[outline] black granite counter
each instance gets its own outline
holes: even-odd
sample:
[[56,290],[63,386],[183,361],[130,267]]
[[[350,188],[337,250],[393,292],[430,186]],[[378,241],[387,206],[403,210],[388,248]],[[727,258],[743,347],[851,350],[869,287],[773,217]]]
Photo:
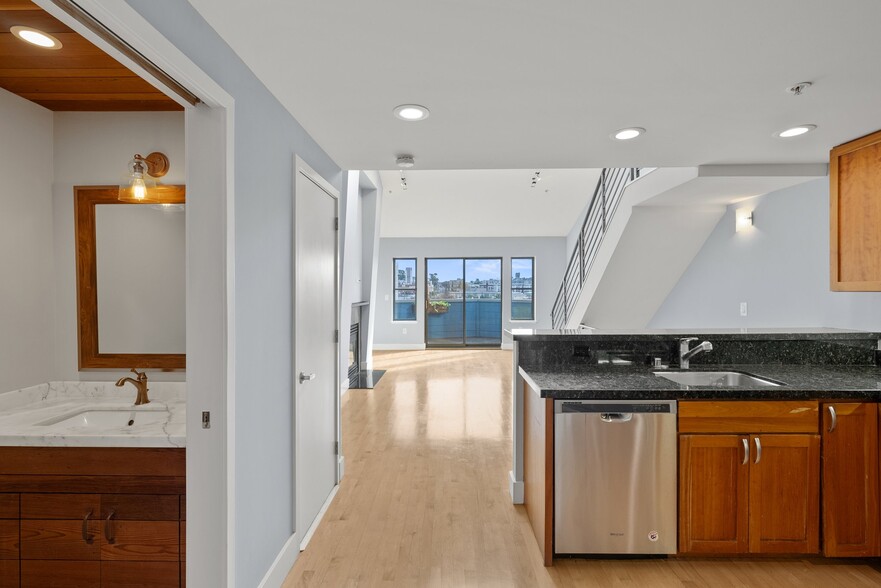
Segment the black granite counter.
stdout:
[[693,372],[726,370],[743,372],[785,383],[781,386],[732,387],[684,386],[653,374],[654,371],[664,371],[645,366],[607,365],[558,365],[546,368],[520,366],[519,371],[526,382],[545,398],[574,399],[644,400],[651,399],[766,399],[770,400],[831,399],[881,400],[881,368],[873,366],[829,365],[732,364],[707,366],[689,370]]

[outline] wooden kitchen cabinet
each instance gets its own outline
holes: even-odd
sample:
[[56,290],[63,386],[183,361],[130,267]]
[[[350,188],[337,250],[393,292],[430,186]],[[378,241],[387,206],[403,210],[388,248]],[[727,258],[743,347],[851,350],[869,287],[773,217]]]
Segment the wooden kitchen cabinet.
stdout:
[[874,403],[825,403],[823,407],[823,457],[822,466],[824,555],[828,557],[871,557],[881,555],[878,502],[879,498],[879,468],[878,405]]
[[820,439],[818,433],[818,402],[735,401],[719,402],[684,401],[679,403],[680,431],[680,553],[713,554],[767,553],[811,554],[819,551]]
[[681,552],[696,553],[745,553],[748,549],[749,483],[749,464],[746,457],[748,437],[740,435],[679,435],[680,471],[679,548]]
[[833,291],[881,291],[881,231],[877,230],[881,222],[881,130],[872,134],[833,148],[830,155],[830,286]]

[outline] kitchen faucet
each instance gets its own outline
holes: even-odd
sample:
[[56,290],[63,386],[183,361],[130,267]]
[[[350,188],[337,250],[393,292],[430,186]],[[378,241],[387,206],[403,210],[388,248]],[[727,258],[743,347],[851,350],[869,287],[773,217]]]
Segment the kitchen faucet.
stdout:
[[136,374],[137,378],[125,377],[121,378],[116,382],[116,386],[120,387],[124,386],[126,382],[130,382],[137,388],[137,397],[134,405],[139,405],[146,404],[150,402],[147,395],[148,390],[147,385],[147,376],[145,372],[138,372],[135,367],[130,369],[132,373]]
[[708,352],[713,349],[713,345],[708,341],[704,341],[693,348],[689,350],[689,343],[697,340],[697,337],[688,337],[679,339],[679,346],[680,362],[679,360],[680,369],[689,369],[689,360],[698,354],[705,351]]

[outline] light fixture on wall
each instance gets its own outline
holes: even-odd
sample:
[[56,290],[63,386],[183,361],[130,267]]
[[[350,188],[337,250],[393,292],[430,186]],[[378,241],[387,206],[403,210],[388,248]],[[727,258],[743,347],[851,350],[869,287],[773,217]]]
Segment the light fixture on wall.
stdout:
[[735,213],[736,219],[736,224],[735,229],[737,233],[752,228],[754,224],[754,218],[752,209],[737,209]]
[[406,178],[403,170],[402,169],[400,178],[401,186],[403,191],[406,191],[408,187]]
[[164,176],[169,168],[169,161],[166,155],[160,152],[153,152],[144,157],[136,153],[128,165],[128,172],[124,181],[119,188],[118,200],[130,203],[154,203],[159,201],[155,194],[156,182],[152,179]]

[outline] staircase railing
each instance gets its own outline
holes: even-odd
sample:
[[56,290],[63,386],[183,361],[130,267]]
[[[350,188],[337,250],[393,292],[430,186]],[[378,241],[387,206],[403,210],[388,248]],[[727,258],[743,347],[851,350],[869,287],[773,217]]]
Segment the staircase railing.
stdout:
[[596,185],[590,204],[552,309],[552,324],[555,329],[564,327],[569,319],[587,276],[625,189],[630,183],[640,177],[640,168],[604,168]]

